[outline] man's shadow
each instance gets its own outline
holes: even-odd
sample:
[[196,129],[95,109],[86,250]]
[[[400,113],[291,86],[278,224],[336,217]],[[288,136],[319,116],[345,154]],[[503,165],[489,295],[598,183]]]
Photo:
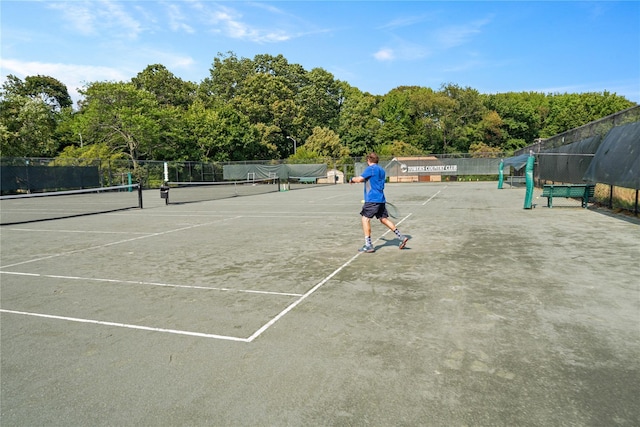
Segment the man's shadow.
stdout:
[[[396,237],[391,238],[380,238],[377,243],[374,247],[376,251],[381,248],[389,246],[390,247],[394,247],[398,248],[401,241]],[[405,236],[409,238],[409,240],[403,250],[408,250],[412,249],[409,246],[412,239],[411,235],[406,234]]]

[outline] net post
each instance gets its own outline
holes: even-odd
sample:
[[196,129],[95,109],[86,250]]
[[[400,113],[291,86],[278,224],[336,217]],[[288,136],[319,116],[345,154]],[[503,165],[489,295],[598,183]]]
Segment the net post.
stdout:
[[143,201],[142,190],[142,186],[140,182],[138,184],[138,198],[139,208],[142,209],[143,209]]

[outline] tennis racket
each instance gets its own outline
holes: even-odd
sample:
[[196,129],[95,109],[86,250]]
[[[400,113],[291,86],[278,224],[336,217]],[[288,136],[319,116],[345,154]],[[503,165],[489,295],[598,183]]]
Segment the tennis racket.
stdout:
[[398,218],[400,217],[400,213],[398,209],[394,204],[387,202],[386,203],[386,208],[389,215],[390,216],[393,218]]

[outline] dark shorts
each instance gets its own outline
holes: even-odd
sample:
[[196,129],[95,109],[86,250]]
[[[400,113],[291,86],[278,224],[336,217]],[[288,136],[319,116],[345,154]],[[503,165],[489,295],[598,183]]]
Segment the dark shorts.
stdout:
[[385,203],[381,203],[365,202],[360,213],[363,217],[371,218],[375,217],[378,219],[383,219],[389,217],[388,213],[386,209]]

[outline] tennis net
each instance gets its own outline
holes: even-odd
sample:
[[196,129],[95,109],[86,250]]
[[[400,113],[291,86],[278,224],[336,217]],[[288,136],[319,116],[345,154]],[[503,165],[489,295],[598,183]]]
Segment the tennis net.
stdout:
[[287,180],[287,186],[289,190],[303,189],[307,189],[320,186],[335,185],[336,181],[333,176],[309,177],[299,177],[289,176]]
[[139,184],[126,185],[76,190],[10,195],[0,196],[0,225],[5,225],[26,223],[66,218],[118,211],[127,209],[142,208],[142,192]]
[[241,196],[249,196],[279,191],[279,180],[276,178],[269,178],[265,179],[257,179],[237,181],[207,182],[168,182],[169,189],[165,200],[167,204],[179,204],[208,201]]

